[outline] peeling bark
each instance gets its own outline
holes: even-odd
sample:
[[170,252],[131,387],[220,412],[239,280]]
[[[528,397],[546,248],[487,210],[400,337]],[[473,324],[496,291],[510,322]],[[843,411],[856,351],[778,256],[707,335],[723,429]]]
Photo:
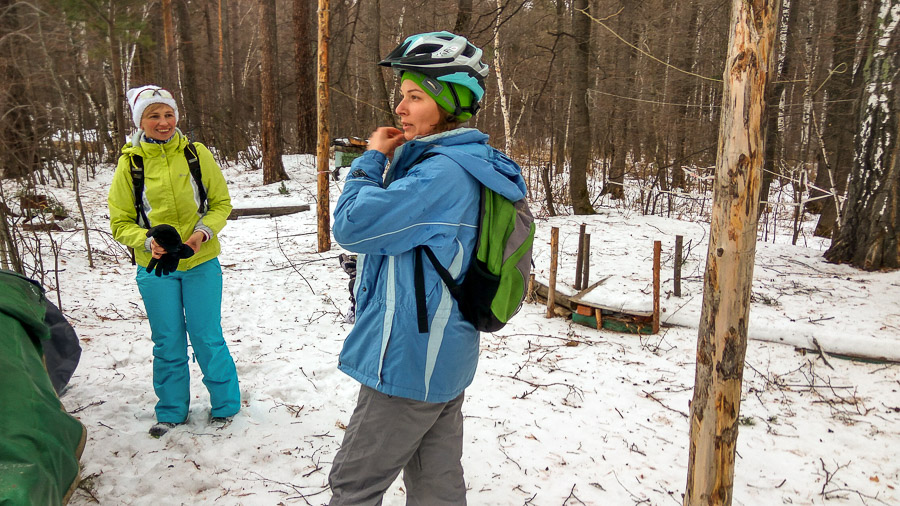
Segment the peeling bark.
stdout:
[[691,408],[689,459],[685,505],[731,505],[735,454],[752,280],[756,243],[761,176],[765,155],[766,88],[775,60],[774,54],[780,1],[751,1],[733,0],[729,51],[726,63],[724,97],[719,133],[715,193],[711,217],[710,239],[704,283],[704,295],[698,339],[695,387]]

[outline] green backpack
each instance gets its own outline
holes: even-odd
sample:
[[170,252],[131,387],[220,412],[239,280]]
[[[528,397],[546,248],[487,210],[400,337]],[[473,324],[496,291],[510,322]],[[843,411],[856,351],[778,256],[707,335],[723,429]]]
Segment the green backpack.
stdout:
[[[501,329],[520,308],[526,295],[532,264],[532,248],[535,232],[534,219],[524,199],[513,202],[482,184],[479,223],[475,255],[462,283],[457,283],[436,257],[428,246],[417,247],[415,254],[415,285],[419,331],[427,333],[427,317],[421,256],[421,250],[425,253],[457,302],[463,317],[480,331],[493,332]],[[450,159],[472,156],[459,152],[454,152]]]

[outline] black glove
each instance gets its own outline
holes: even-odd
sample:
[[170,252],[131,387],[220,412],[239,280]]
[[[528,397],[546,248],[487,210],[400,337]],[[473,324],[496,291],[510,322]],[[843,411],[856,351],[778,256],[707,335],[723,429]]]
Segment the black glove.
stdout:
[[176,270],[180,259],[191,257],[194,253],[193,249],[183,243],[177,230],[170,225],[162,224],[151,228],[146,232],[147,237],[152,237],[157,244],[167,251],[160,259],[152,258],[146,268],[147,272],[152,272],[155,267],[157,276],[166,275]]
[[194,253],[193,249],[183,243],[179,234],[175,228],[170,225],[162,224],[151,228],[146,232],[147,237],[152,237],[158,245],[165,249],[167,253],[179,259],[190,258]]
[[167,275],[177,270],[178,265],[181,259],[168,253],[162,255],[159,259],[152,257],[146,268],[147,273],[153,272],[155,267],[155,273],[157,277],[161,277],[163,275]]

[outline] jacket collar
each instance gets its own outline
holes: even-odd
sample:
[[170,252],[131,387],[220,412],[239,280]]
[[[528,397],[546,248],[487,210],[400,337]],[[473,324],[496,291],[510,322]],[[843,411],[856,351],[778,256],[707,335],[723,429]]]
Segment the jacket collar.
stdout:
[[188,142],[187,138],[180,129],[176,128],[176,132],[168,142],[161,144],[149,142],[143,140],[143,130],[138,130],[131,138],[130,142],[126,144],[122,151],[127,154],[136,155],[140,155],[144,157],[149,157],[158,156],[164,153],[171,154],[183,150]]
[[415,162],[431,147],[436,145],[445,146],[460,146],[465,144],[486,145],[490,137],[474,128],[459,128],[449,131],[421,137],[408,141],[396,149],[393,160],[385,175],[384,182],[385,186],[404,175]]

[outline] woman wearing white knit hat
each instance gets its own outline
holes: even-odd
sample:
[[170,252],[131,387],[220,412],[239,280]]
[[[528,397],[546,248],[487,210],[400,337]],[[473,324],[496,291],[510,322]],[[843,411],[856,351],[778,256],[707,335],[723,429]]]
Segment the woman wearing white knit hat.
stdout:
[[128,90],[127,97],[137,131],[123,148],[108,196],[111,230],[116,241],[134,249],[137,268],[136,279],[150,323],[153,346],[153,386],[158,399],[155,409],[156,423],[150,428],[150,435],[157,438],[187,419],[190,401],[187,344],[188,335],[210,396],[210,422],[221,427],[228,423],[240,408],[240,394],[235,365],[224,339],[221,324],[222,272],[217,256],[221,250],[217,235],[224,226],[232,208],[226,182],[210,151],[200,143],[191,143],[177,127],[179,116],[176,100],[171,92],[157,86],[149,85]]

